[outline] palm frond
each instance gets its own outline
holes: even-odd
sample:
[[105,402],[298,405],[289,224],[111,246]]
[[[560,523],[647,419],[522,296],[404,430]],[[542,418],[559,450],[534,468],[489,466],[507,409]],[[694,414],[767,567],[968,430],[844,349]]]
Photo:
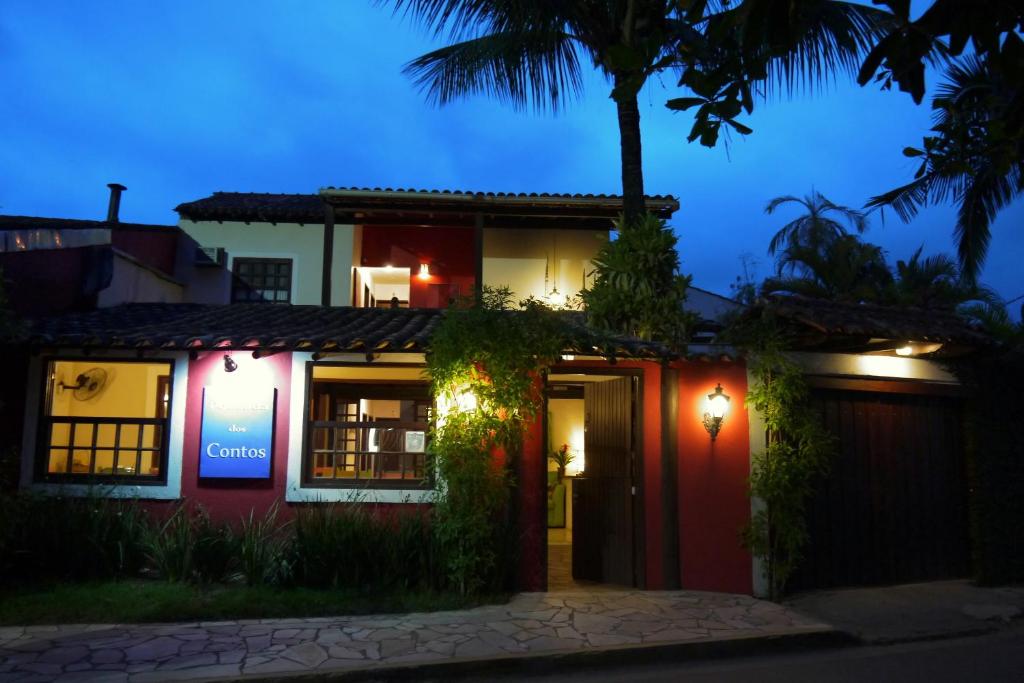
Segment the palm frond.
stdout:
[[564,107],[566,100],[581,96],[583,88],[583,78],[572,38],[563,32],[551,32],[546,34],[514,32],[489,34],[444,47],[421,56],[406,65],[405,70],[433,103],[443,105],[467,96],[481,94],[492,97],[517,109],[532,107],[536,109],[557,111]]
[[788,97],[801,92],[811,92],[829,85],[840,76],[856,76],[864,58],[874,44],[893,28],[893,16],[886,11],[854,3],[833,1],[802,4],[806,14],[791,18],[797,27],[798,40],[769,61],[765,95],[769,97],[777,92]]
[[983,173],[971,179],[961,197],[957,223],[954,228],[954,237],[958,246],[958,253],[965,277],[972,281],[976,279],[986,256],[991,237],[990,225],[999,211],[1011,202],[1020,192],[1020,186],[1013,174],[1001,174],[987,167]]

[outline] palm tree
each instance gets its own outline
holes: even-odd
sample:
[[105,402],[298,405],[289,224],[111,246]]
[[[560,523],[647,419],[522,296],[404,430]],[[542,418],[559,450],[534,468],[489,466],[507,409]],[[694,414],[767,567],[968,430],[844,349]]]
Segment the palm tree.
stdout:
[[941,85],[933,102],[935,136],[925,137],[923,150],[910,148],[904,150],[904,155],[924,158],[914,181],[871,199],[867,206],[891,206],[902,220],[909,221],[926,205],[952,200],[957,205],[958,215],[954,231],[960,265],[965,278],[974,281],[983,265],[991,236],[990,225],[999,211],[1024,191],[1024,141],[1010,133],[1002,120],[1014,117],[1020,121],[1021,83],[1000,69],[991,67],[988,60],[970,56],[951,66],[947,72],[948,81]]
[[780,206],[790,203],[797,203],[806,209],[806,213],[791,221],[781,228],[770,241],[768,249],[770,255],[774,255],[782,247],[825,245],[832,240],[848,234],[846,228],[828,214],[836,214],[862,234],[867,228],[867,218],[863,212],[835,204],[819,192],[812,190],[811,194],[801,198],[790,195],[775,197],[766,205],[765,212],[771,216]]
[[567,99],[583,94],[582,64],[589,61],[612,85],[611,96],[616,102],[620,138],[623,205],[626,225],[633,225],[645,211],[638,94],[650,76],[671,69],[696,97],[672,99],[671,109],[699,108],[690,138],[713,147],[723,122],[743,134],[751,130],[735,121],[741,110],[752,111],[754,93],[763,92],[762,83],[789,89],[824,82],[840,72],[855,73],[873,41],[886,33],[891,15],[871,7],[833,0],[782,3],[786,10],[780,11],[776,0],[681,2],[673,0],[382,0],[448,40],[450,44],[412,60],[405,69],[437,105],[474,94],[485,94],[518,108],[561,109]]
[[797,243],[786,247],[779,255],[776,276],[767,278],[762,285],[762,292],[766,294],[776,293],[795,294],[810,297],[850,303],[871,302],[883,302],[892,283],[892,276],[881,247],[861,241],[856,235],[842,234],[820,243],[809,245]]
[[1000,301],[970,304],[961,309],[961,314],[981,326],[994,337],[1008,346],[1024,349],[1024,304],[1022,304],[1020,311],[1021,320],[1014,322],[1008,313],[1006,304]]
[[907,261],[899,260],[896,265],[894,282],[888,299],[892,304],[924,308],[954,310],[970,303],[984,306],[997,305],[1000,300],[993,290],[975,283],[963,277],[958,263],[947,254],[938,254],[922,258],[923,245]]

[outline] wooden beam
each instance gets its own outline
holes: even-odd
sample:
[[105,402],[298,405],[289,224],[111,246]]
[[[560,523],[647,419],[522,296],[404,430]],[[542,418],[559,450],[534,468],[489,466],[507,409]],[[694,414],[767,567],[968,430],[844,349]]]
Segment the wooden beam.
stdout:
[[663,590],[678,590],[681,586],[678,502],[679,483],[678,478],[678,393],[679,371],[666,365],[662,365],[661,382],[661,484],[663,584]]
[[874,393],[911,394],[958,397],[967,395],[967,391],[962,385],[956,384],[907,379],[882,379],[874,377],[867,377],[861,378],[848,376],[844,377],[806,375],[806,380],[809,386],[814,389],[873,392]]
[[484,218],[482,213],[477,213],[474,217],[474,258],[475,270],[474,293],[477,304],[482,302],[483,280],[483,236]]
[[325,203],[325,215],[323,241],[323,260],[321,306],[331,306],[331,273],[333,265],[333,251],[335,218],[333,206]]

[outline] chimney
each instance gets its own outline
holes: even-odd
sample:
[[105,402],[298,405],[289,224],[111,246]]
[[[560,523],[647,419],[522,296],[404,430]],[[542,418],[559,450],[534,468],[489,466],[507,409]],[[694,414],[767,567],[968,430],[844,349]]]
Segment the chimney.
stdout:
[[117,183],[108,183],[108,188],[110,188],[110,194],[107,218],[107,222],[112,223],[119,223],[119,209],[121,193],[128,189],[124,186]]

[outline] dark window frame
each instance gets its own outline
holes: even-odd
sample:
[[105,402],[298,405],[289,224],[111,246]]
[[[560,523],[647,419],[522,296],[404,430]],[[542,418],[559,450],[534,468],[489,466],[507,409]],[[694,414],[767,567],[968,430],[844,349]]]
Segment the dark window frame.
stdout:
[[[52,483],[98,485],[166,486],[168,482],[169,446],[174,397],[174,383],[176,360],[172,358],[133,358],[60,355],[41,358],[42,389],[37,418],[36,441],[33,457],[33,482],[38,483]],[[92,362],[98,364],[162,364],[167,366],[167,383],[167,413],[163,418],[69,417],[50,415],[54,388],[50,381],[53,365],[59,362]],[[91,450],[90,472],[84,473],[67,472],[49,473],[52,425],[60,423],[93,424],[91,446],[76,448],[73,441],[74,428],[69,434],[67,450],[71,458],[76,450]],[[153,451],[159,455],[159,475],[96,474],[94,470],[97,450],[113,450],[116,467],[120,450],[135,451],[137,463],[143,450]],[[115,447],[111,449],[96,448],[97,424],[115,424]],[[120,445],[120,429],[122,425],[139,425],[136,446],[122,449]],[[160,426],[159,446],[143,447],[144,425]]]
[[[257,303],[292,304],[294,273],[294,262],[293,258],[268,256],[266,257],[236,257],[232,259],[231,270],[232,280],[231,303]],[[265,272],[259,275],[260,283],[255,282],[242,276],[239,270],[240,266],[253,266],[258,264],[264,267],[270,265],[277,266],[288,265],[286,288],[281,288],[279,281],[272,287],[266,286],[265,278],[271,277],[275,279],[285,278],[278,273],[268,276]],[[253,294],[260,290],[269,290],[274,292],[273,299],[267,299],[262,297],[252,298]],[[286,293],[286,299],[278,299],[276,294],[282,291]],[[257,277],[250,274],[249,278]]]
[[[313,371],[315,367],[335,367],[366,368],[366,364],[343,362],[306,362],[303,413],[303,441],[300,482],[303,488],[373,490],[434,490],[434,481],[429,464],[429,433],[431,426],[432,415],[422,422],[401,422],[387,419],[363,420],[357,409],[356,421],[333,424],[344,424],[343,428],[359,430],[384,426],[407,429],[412,428],[423,429],[426,440],[423,455],[423,476],[419,478],[385,479],[381,478],[317,478],[312,476],[314,452],[314,437],[315,429],[324,427],[328,421],[313,420],[310,411],[315,399]],[[319,379],[317,383],[359,388],[351,393],[365,394],[358,398],[380,398],[386,400],[423,400],[432,406],[433,400],[427,381],[408,380],[368,379],[349,380],[341,379]],[[414,369],[424,366],[401,363],[374,363],[373,368],[396,367]],[[357,447],[362,439],[357,435]],[[332,410],[335,405],[332,398]]]

